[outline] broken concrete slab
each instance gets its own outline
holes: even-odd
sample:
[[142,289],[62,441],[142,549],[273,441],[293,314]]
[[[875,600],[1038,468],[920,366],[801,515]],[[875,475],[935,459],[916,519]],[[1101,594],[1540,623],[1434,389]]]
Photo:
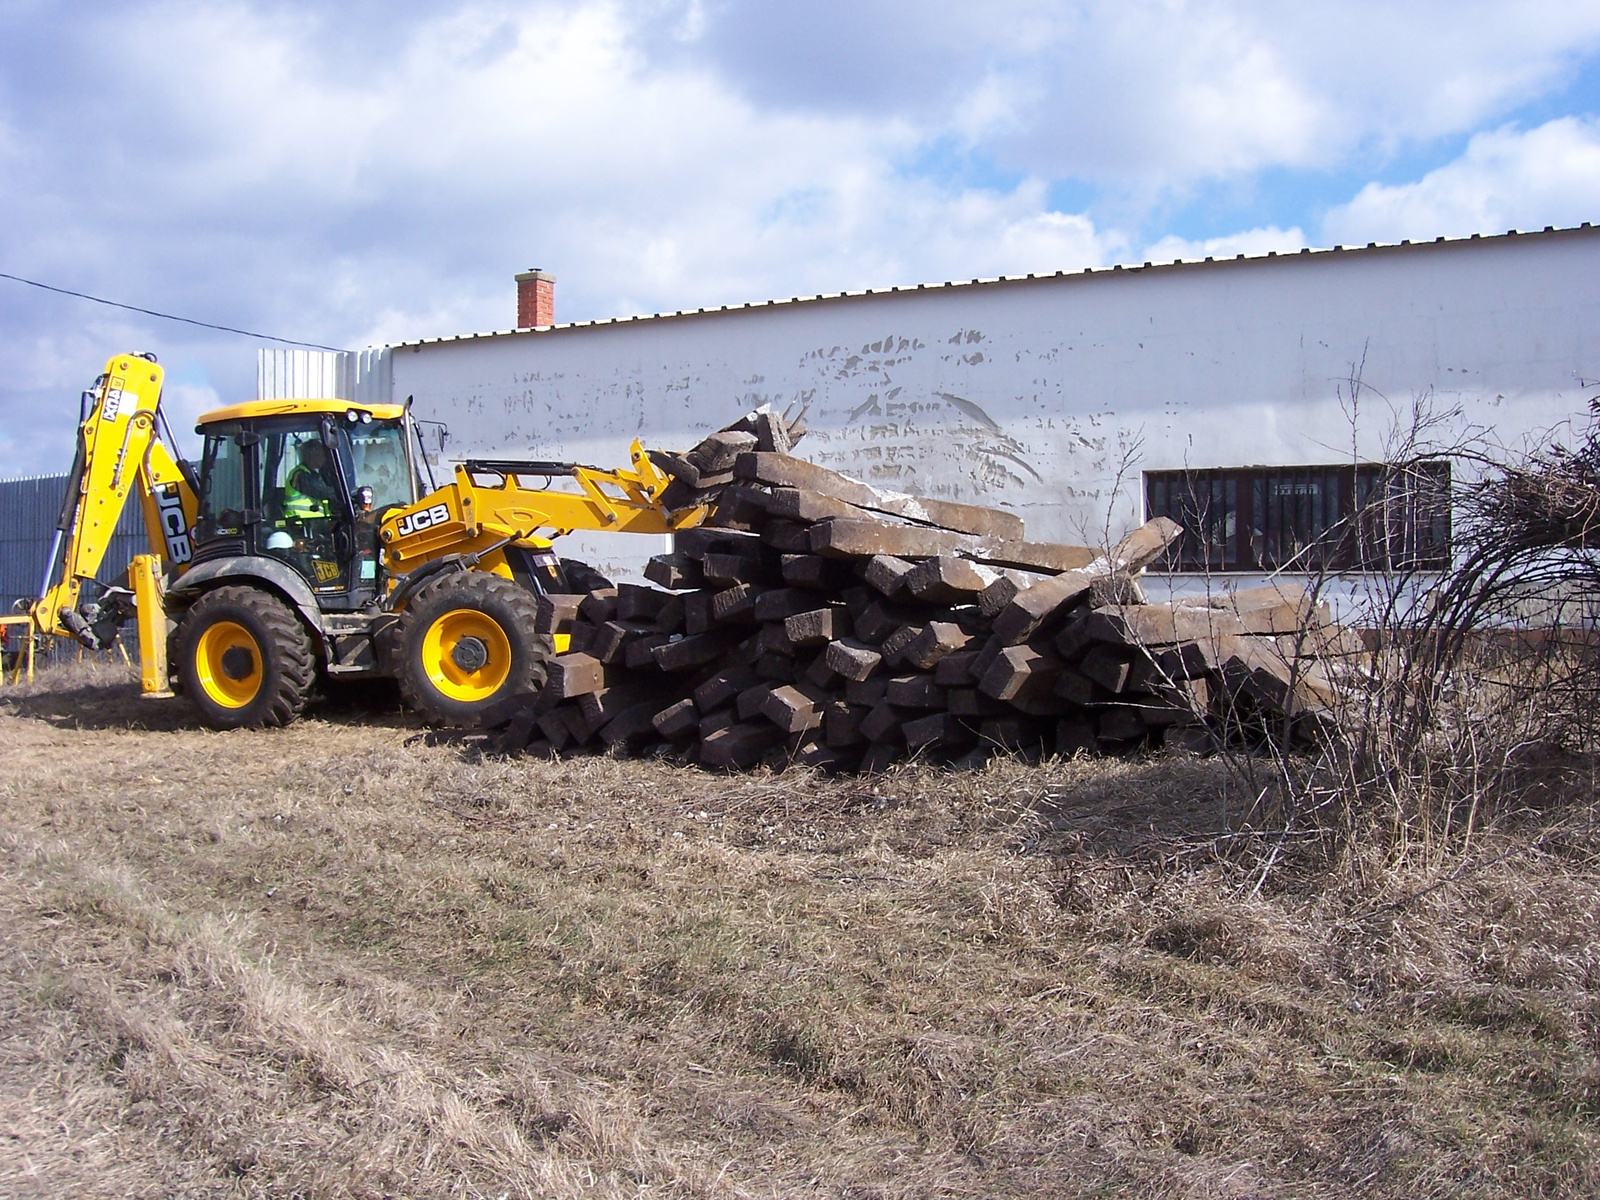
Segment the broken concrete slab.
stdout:
[[973,640],[971,635],[954,623],[935,621],[928,623],[905,648],[903,660],[920,670],[931,670],[937,667],[946,656],[962,650]]
[[913,570],[914,564],[888,554],[880,554],[868,559],[860,574],[865,582],[886,597],[892,598],[904,595],[906,578]]
[[990,565],[1058,573],[1086,566],[1097,558],[1092,550],[1082,547],[981,537],[938,529],[836,518],[813,524],[810,535],[811,552],[838,557],[869,557],[878,553],[917,559],[946,555],[959,556]]

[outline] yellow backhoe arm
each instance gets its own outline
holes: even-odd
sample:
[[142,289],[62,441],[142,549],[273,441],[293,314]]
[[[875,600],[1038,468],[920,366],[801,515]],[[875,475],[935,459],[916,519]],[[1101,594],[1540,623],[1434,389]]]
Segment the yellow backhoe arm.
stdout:
[[[457,466],[455,482],[411,505],[387,514],[380,533],[391,574],[401,574],[445,553],[473,553],[510,540],[536,542],[535,534],[545,530],[548,538],[580,530],[664,534],[699,524],[710,511],[704,505],[668,513],[659,500],[671,480],[654,465],[638,439],[630,446],[631,468],[611,471],[569,463],[469,461]],[[577,491],[522,487],[521,477],[552,479],[563,476],[576,482]],[[498,482],[479,483],[487,475]]]
[[[108,644],[123,613],[115,607],[87,612],[79,608],[83,585],[96,577],[131,492],[138,490],[152,555],[138,556],[130,567],[129,588],[138,597],[153,596],[158,603],[139,606],[141,646],[146,655],[165,649],[165,614],[160,611],[158,562],[181,569],[192,557],[189,533],[197,511],[197,499],[179,463],[156,434],[164,371],[151,359],[129,354],[112,357],[93,391],[92,403],[78,433],[78,449],[39,595],[31,610],[36,629],[45,634],[74,637],[95,649]],[[53,582],[63,540],[60,581]],[[157,690],[166,688],[164,674]]]

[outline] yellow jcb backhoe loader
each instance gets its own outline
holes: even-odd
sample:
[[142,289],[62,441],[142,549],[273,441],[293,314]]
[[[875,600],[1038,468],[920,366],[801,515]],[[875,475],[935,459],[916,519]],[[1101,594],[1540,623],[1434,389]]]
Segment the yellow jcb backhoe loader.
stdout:
[[[254,401],[206,413],[195,428],[205,441],[198,468],[182,460],[160,410],[163,371],[151,355],[126,354],[113,357],[84,400],[77,450],[38,600],[30,608],[37,630],[104,649],[129,617],[137,620],[144,694],[155,698],[182,691],[212,728],[283,725],[298,717],[318,679],[394,676],[408,702],[429,719],[471,726],[509,697],[542,687],[554,640],[536,631],[537,596],[605,586],[592,569],[557,557],[551,539],[575,529],[660,534],[696,525],[707,516],[703,506],[669,512],[659,501],[669,482],[636,439],[629,468],[614,471],[565,462],[469,461],[458,464],[452,484],[424,491],[421,472],[430,471],[408,406],[328,399]],[[93,582],[131,491],[139,495],[151,549],[131,562],[126,589]]]

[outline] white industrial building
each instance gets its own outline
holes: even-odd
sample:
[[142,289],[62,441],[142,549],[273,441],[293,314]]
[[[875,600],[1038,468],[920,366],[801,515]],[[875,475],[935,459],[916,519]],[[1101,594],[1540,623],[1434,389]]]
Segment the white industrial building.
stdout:
[[[623,463],[630,438],[679,449],[758,404],[805,409],[810,432],[796,453],[886,488],[1015,510],[1035,539],[1102,542],[1162,509],[1207,529],[1177,566],[1245,574],[1305,564],[1296,554],[1326,525],[1347,518],[1377,477],[1359,463],[1381,463],[1417,407],[1451,416],[1433,432],[1440,441],[1480,428],[1511,444],[1584,414],[1600,380],[1600,229],[1580,228],[892,288],[409,342],[326,367],[347,394],[413,396],[417,415],[448,429],[441,458],[520,457]],[[572,551],[620,574],[657,549],[602,538]],[[264,352],[263,394],[286,394],[268,377],[285,370],[286,352]],[[1443,553],[1444,528],[1408,534],[1422,555]],[[550,313],[550,276],[529,272],[518,285],[543,289],[537,313]],[[1366,565],[1347,549],[1329,561],[1355,575]]]

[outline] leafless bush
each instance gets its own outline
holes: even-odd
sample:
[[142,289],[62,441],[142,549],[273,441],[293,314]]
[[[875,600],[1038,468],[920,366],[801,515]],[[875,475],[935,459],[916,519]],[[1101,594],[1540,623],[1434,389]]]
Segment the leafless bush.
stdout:
[[[1338,697],[1326,712],[1286,716],[1252,741],[1250,713],[1229,710],[1233,736],[1222,753],[1237,776],[1262,798],[1255,818],[1279,832],[1254,876],[1259,890],[1285,846],[1311,847],[1326,860],[1357,864],[1377,853],[1442,871],[1459,868],[1485,829],[1523,822],[1544,831],[1595,823],[1588,809],[1600,723],[1600,691],[1594,676],[1600,617],[1600,427],[1590,425],[1532,451],[1494,446],[1481,431],[1442,445],[1440,431],[1459,426],[1459,413],[1438,414],[1420,404],[1387,446],[1382,484],[1336,535],[1363,539],[1363,561],[1382,565],[1362,578],[1347,623],[1361,630],[1368,652],[1326,664]],[[1406,541],[1420,511],[1447,513],[1452,526],[1449,567],[1435,570]],[[1312,577],[1318,595],[1352,583],[1323,572]]]

